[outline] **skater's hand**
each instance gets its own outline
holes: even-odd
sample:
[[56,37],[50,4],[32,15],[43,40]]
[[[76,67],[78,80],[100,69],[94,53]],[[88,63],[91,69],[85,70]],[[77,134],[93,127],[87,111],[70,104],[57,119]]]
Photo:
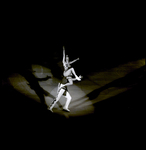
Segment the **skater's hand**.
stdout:
[[60,85],[60,88],[59,86],[58,91],[63,87],[64,87],[64,85]]

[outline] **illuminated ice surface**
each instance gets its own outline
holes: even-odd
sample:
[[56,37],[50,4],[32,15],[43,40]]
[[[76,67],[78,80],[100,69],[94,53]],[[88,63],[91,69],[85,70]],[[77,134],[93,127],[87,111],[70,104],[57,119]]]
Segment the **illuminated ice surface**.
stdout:
[[[115,96],[128,90],[132,87],[132,85],[124,86],[123,83],[124,81],[122,78],[126,77],[126,75],[145,65],[145,60],[143,59],[139,59],[141,60],[132,61],[125,64],[122,64],[116,67],[109,69],[105,69],[101,71],[97,72],[91,72],[91,73],[87,75],[87,78],[80,82],[74,82],[74,85],[68,87],[68,89],[72,97],[72,98],[71,102],[69,106],[70,112],[64,112],[62,109],[65,103],[66,98],[62,97],[61,97],[60,101],[57,103],[53,109],[53,112],[56,114],[62,115],[68,118],[70,116],[80,116],[89,114],[93,114],[95,110],[94,104],[109,98]],[[45,103],[49,106],[52,101],[55,97],[57,93],[57,87],[60,80],[54,77],[53,76],[50,69],[41,65],[37,64],[33,64],[32,67],[32,74],[34,75],[35,79],[45,78],[47,76],[52,77],[44,81],[38,81],[40,87],[44,89],[44,90],[48,92],[48,95],[44,95],[45,101]],[[9,78],[9,80],[12,86],[18,91],[28,97],[39,103],[41,103],[40,99],[33,88],[30,87],[29,83],[26,79],[25,77],[18,73],[13,73]],[[91,94],[96,96],[91,101],[89,98]],[[91,93],[96,92],[96,95]],[[122,79],[120,81],[119,83],[119,79]]]
[[[83,115],[89,114],[94,112],[94,108],[91,101],[88,100],[88,97],[85,97],[85,94],[83,90],[76,84],[72,85],[73,86],[68,87],[68,89],[72,97],[72,100],[69,106],[70,112],[71,113],[64,112],[62,109],[63,105],[64,106],[66,99],[66,98],[62,96],[58,103],[54,106],[53,111],[54,113],[61,114],[65,115],[66,117],[70,116],[74,116]],[[56,96],[57,92],[58,83],[61,81],[53,76],[50,69],[42,66],[41,65],[33,64],[32,66],[33,74],[35,77],[36,78],[44,78],[47,76],[51,77],[51,78],[45,81],[38,81],[40,86],[41,87],[50,94],[48,95],[50,96],[44,96],[46,104],[49,106],[50,104]],[[16,90],[39,103],[41,102],[40,99],[36,93],[34,89],[33,89],[29,86],[29,82],[21,75],[17,73],[15,73],[9,77],[9,80],[11,84]]]

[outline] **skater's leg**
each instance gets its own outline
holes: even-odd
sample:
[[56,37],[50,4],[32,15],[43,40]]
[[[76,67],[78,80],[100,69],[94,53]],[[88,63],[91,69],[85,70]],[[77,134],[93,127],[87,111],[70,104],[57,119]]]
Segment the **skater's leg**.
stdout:
[[58,94],[57,96],[52,102],[49,109],[50,110],[52,111],[53,108],[57,102],[57,100],[58,102],[65,90],[63,89],[61,89]]
[[69,80],[68,78],[68,83],[64,84],[60,84],[60,86],[58,88],[59,91],[63,86],[66,86],[73,85],[73,82],[71,78]]
[[70,69],[64,72],[64,76],[68,76],[72,73],[76,78],[79,82],[81,79],[77,76],[75,71],[74,68],[70,68]]
[[68,91],[67,93],[66,91],[66,96],[65,96],[67,100],[66,101],[65,105],[64,105],[63,109],[67,111],[70,111],[68,108],[71,101],[71,96]]

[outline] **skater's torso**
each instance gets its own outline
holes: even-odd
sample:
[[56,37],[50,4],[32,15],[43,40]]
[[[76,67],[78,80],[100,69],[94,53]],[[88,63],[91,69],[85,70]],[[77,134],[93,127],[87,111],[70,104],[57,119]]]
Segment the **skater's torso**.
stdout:
[[61,82],[61,84],[65,84],[68,83],[68,79],[72,77],[70,74],[69,76],[65,77],[64,76]]
[[64,63],[63,65],[64,67],[65,72],[66,71],[71,68],[71,65],[68,63]]
[[[68,79],[72,78],[72,73],[68,74],[70,75],[64,76],[63,77],[61,83],[61,84],[65,84],[69,82]],[[67,90],[68,92],[67,86],[63,86],[62,89],[66,90],[65,91],[63,95],[66,95]],[[72,67],[68,67],[65,69],[68,69],[64,71],[64,72],[70,69]]]
[[[68,83],[68,77],[63,77],[62,82],[61,80],[61,85],[64,84]],[[63,94],[65,97],[66,95],[67,90],[68,92],[67,86],[62,86],[64,87],[60,88],[65,90]]]

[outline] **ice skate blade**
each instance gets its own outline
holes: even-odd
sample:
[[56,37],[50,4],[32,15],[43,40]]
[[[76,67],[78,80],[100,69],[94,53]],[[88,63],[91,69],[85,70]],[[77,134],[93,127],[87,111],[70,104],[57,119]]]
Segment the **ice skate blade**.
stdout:
[[53,113],[52,109],[48,108],[47,108],[49,111]]
[[70,110],[65,108],[63,108],[64,111],[69,112],[70,112]]

